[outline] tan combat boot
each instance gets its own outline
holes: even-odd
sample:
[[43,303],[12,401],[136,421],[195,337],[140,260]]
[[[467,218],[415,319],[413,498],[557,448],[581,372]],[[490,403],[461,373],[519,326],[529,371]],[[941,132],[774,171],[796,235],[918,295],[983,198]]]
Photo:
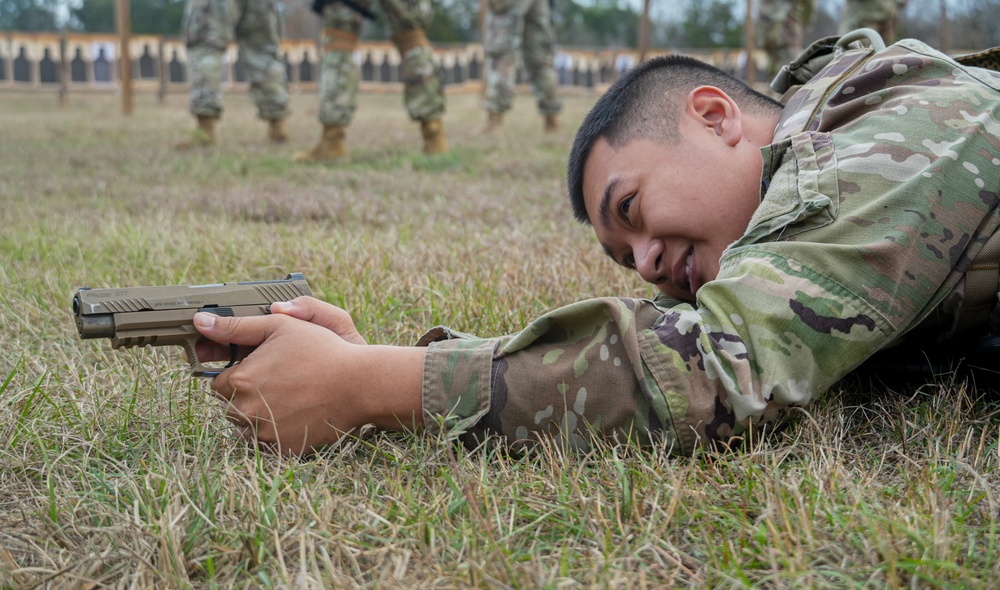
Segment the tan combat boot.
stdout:
[[493,132],[501,128],[503,124],[503,113],[488,111],[488,120],[483,132],[488,133]]
[[442,119],[438,118],[433,120],[421,122],[421,128],[424,141],[423,153],[430,155],[447,153],[448,149]]
[[288,142],[289,137],[285,127],[285,123],[284,119],[269,120],[269,125],[268,138],[270,142],[279,144]]
[[325,125],[319,142],[310,151],[299,151],[293,154],[292,159],[297,162],[330,162],[346,158],[348,153],[344,143],[346,135],[346,127],[342,125]]
[[556,115],[546,115],[545,118],[544,129],[546,133],[553,133],[559,131],[559,126],[558,121]]
[[218,121],[218,117],[197,116],[198,127],[193,131],[189,140],[176,145],[176,149],[185,150],[198,147],[210,146],[215,144],[215,127]]

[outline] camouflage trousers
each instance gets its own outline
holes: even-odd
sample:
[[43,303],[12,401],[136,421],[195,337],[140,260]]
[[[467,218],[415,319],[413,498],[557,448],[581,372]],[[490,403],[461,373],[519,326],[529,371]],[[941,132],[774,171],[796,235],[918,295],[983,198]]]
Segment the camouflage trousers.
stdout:
[[483,45],[486,56],[486,86],[485,109],[491,112],[502,113],[510,109],[515,95],[519,49],[530,82],[537,98],[539,110],[546,115],[556,115],[561,109],[561,103],[557,95],[558,84],[553,63],[556,39],[551,20],[551,9],[548,0],[488,0],[488,12],[485,20]]
[[288,114],[288,85],[286,69],[278,55],[284,23],[282,0],[188,0],[184,20],[191,88],[189,110],[194,116],[219,117],[222,112],[224,54],[229,43],[236,41],[239,47],[239,59],[246,71],[252,97],[257,108],[259,117],[265,120],[284,119]]
[[[444,92],[431,47],[423,33],[433,19],[433,8],[430,0],[377,0],[389,24],[393,40],[401,55],[401,77],[404,84],[404,104],[410,118],[416,121],[430,121],[442,117],[445,110]],[[323,36],[324,51],[321,68],[319,90],[320,101],[319,118],[324,125],[349,125],[356,110],[359,79],[359,67],[355,60],[354,50],[361,27],[362,16],[341,2],[335,2],[324,7],[323,17],[325,28]],[[376,0],[355,0],[356,3],[370,9]]]
[[839,32],[843,34],[859,28],[870,28],[875,30],[882,36],[884,41],[889,44],[895,41],[895,21],[897,10],[897,0],[846,0]]
[[792,62],[803,50],[804,29],[810,20],[814,7],[814,0],[761,0],[759,7],[759,15],[757,28],[758,46],[765,50],[769,59],[769,74],[772,78],[781,66]]

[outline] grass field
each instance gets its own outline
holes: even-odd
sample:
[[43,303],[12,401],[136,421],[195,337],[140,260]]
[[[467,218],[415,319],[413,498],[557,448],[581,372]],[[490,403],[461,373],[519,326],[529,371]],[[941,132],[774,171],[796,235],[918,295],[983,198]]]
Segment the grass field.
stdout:
[[609,295],[651,296],[651,290],[604,259],[590,231],[572,221],[564,195],[563,165],[572,134],[594,97],[568,96],[563,131],[546,137],[530,98],[522,95],[501,137],[479,135],[485,117],[474,94],[450,96],[447,126],[453,153],[439,157],[420,156],[419,128],[407,120],[398,95],[365,95],[349,136],[352,162],[330,167],[295,165],[290,152],[311,146],[319,134],[313,94],[293,97],[292,144],[272,149],[246,95],[229,94],[218,147],[191,153],[171,149],[193,127],[182,96],[170,96],[166,107],[140,95],[133,117],[122,117],[116,96],[79,95],[62,111],[51,94],[0,94],[0,535],[0,588],[654,588],[658,587],[769,588],[988,588],[1000,581],[1000,424],[994,400],[946,375],[917,388],[894,390],[857,383],[836,390],[783,431],[743,452],[672,459],[657,451],[605,447],[583,457],[546,444],[523,457],[471,452],[425,437],[366,433],[307,461],[259,454],[234,437],[205,381],[191,379],[177,349],[110,350],[107,341],[79,341],[71,318],[70,297],[75,288],[175,284],[283,278],[289,271],[302,271],[319,297],[348,309],[371,343],[409,343],[438,322],[485,336],[515,331],[544,310],[586,297]]

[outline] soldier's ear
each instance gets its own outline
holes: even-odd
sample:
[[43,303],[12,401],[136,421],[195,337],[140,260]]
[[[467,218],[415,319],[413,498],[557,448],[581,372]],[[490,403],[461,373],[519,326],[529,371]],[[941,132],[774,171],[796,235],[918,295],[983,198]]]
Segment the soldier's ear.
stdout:
[[685,114],[692,118],[697,125],[704,130],[714,133],[728,145],[733,146],[737,145],[743,139],[742,120],[742,114],[735,101],[727,94],[719,88],[712,86],[701,86],[694,89],[688,94],[685,104]]

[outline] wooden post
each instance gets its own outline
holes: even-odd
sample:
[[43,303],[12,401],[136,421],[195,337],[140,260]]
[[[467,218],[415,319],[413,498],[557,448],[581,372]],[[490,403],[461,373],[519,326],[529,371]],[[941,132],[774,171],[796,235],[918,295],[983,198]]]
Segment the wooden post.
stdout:
[[0,80],[0,86],[14,86],[14,56],[12,52],[13,48],[13,31],[8,31],[5,37],[5,41],[8,54],[8,63],[6,77],[4,80]]
[[483,35],[485,28],[485,22],[487,14],[488,8],[487,0],[479,0],[479,11],[478,26],[480,35],[480,39],[483,39]]
[[289,77],[290,83],[293,87],[299,87],[301,83],[301,67],[306,58],[305,52],[302,53],[302,58],[296,63],[294,63],[290,54],[286,52],[282,61],[283,65],[287,64],[288,69],[290,69],[290,73]]
[[639,38],[639,63],[643,63],[646,59],[649,49],[650,18],[649,13],[651,0],[644,0],[643,10],[640,23]]
[[[479,0],[479,36],[480,40],[485,40],[485,25],[488,8],[487,0]],[[480,96],[485,97],[487,90],[487,70],[488,56],[484,50],[482,64],[480,68]]]
[[122,103],[123,113],[127,116],[132,114],[134,101],[133,100],[132,69],[131,58],[129,49],[131,32],[130,21],[129,0],[117,0],[117,16],[120,45],[120,54],[119,59],[122,95]]
[[157,69],[159,81],[158,102],[159,106],[164,106],[166,102],[166,98],[168,90],[169,73],[168,71],[169,65],[164,56],[166,45],[163,37],[161,36],[158,42],[158,56]]
[[755,61],[754,56],[756,44],[755,41],[755,32],[753,8],[753,0],[746,0],[746,11],[744,33],[745,38],[744,49],[746,56],[746,83],[752,87],[756,81]]
[[942,52],[947,54],[950,49],[950,23],[947,10],[947,0],[940,0],[940,20],[939,24],[940,28],[940,39],[938,49]]
[[68,105],[68,93],[70,70],[68,60],[68,44],[66,31],[63,29],[60,36],[59,53],[60,64],[59,69],[60,86],[59,97],[59,104],[61,109],[66,109]]
[[[41,80],[41,67],[42,57],[44,54],[44,49],[39,48],[42,54],[36,56],[34,61],[29,63],[32,78],[31,83],[32,87],[36,88],[40,86]],[[26,47],[25,58],[30,60]]]

